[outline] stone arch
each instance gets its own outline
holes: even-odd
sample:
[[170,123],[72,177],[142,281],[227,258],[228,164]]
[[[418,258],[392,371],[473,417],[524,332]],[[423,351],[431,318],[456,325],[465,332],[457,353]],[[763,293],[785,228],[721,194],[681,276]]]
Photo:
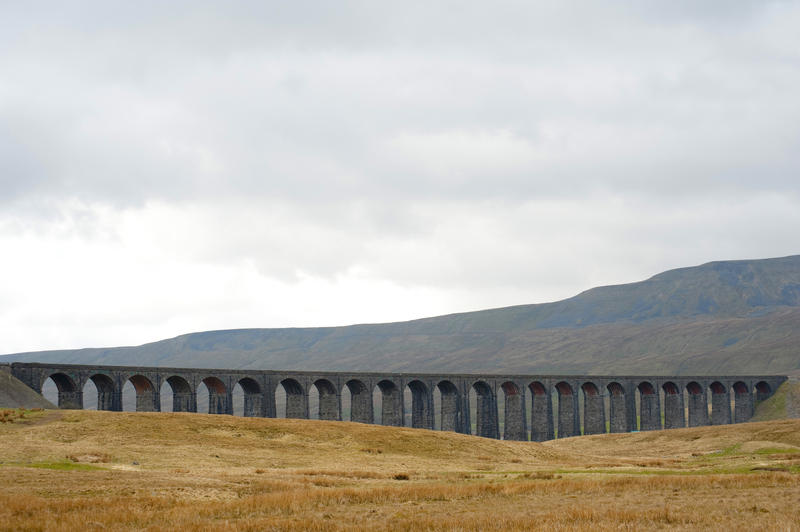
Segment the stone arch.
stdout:
[[664,393],[664,429],[675,428],[680,428],[685,427],[685,417],[683,395],[679,387],[673,381],[667,381],[661,386]]
[[264,415],[263,394],[262,387],[255,379],[248,377],[243,377],[238,380],[235,385],[240,387],[243,393],[242,414],[245,417],[260,417]]
[[329,380],[322,378],[315,381],[313,385],[318,394],[319,414],[319,419],[333,421],[341,420],[340,405],[339,396],[335,385]]
[[201,380],[202,385],[206,387],[208,400],[208,407],[207,412],[210,414],[232,414],[232,406],[230,393],[225,384],[220,378],[212,375],[206,377]]
[[[150,378],[140,374],[134,374],[129,376],[126,380],[132,387],[135,394],[135,411],[140,412],[151,412],[160,411],[160,395]],[[122,405],[124,410],[125,404]],[[123,404],[125,399],[123,396]]]
[[527,440],[527,424],[524,400],[524,394],[517,384],[511,381],[506,381],[501,384],[501,388],[504,394],[504,416],[503,439],[523,441]]
[[625,392],[625,388],[618,382],[611,382],[606,386],[609,396],[609,430],[613,433],[620,433],[629,432],[632,428],[631,418],[633,410],[629,410],[629,400]]
[[418,428],[433,429],[433,397],[432,392],[425,383],[419,380],[412,380],[405,385],[411,391],[411,427]]
[[560,381],[555,385],[558,401],[558,438],[563,438],[580,435],[577,397],[571,385],[565,381]]
[[582,384],[581,389],[583,393],[584,405],[584,414],[583,433],[588,435],[591,434],[601,434],[606,432],[605,413],[605,408],[603,396],[600,392],[598,387],[594,382],[587,381]]
[[450,380],[443,380],[437,383],[436,388],[440,391],[441,401],[440,410],[441,430],[459,432],[463,432],[463,418],[461,408],[461,397],[457,387]]
[[60,409],[83,409],[83,392],[74,379],[65,373],[59,372],[43,375],[39,389],[42,394],[45,390],[48,379],[55,384],[57,391],[57,404]]
[[717,380],[708,385],[711,392],[711,421],[712,425],[730,424],[731,420],[731,412],[730,395],[729,391],[725,385]]
[[168,385],[172,395],[172,412],[197,412],[197,398],[192,386],[184,377],[176,375],[171,375],[163,381]]
[[645,431],[661,429],[660,400],[659,394],[651,382],[647,381],[642,381],[637,387],[639,394],[639,408],[640,430]]
[[350,421],[364,423],[373,423],[373,411],[372,394],[369,388],[363,381],[356,379],[351,379],[346,382],[345,386],[350,393]]
[[772,395],[773,391],[770,385],[765,381],[760,381],[755,384],[756,397],[756,401],[759,402],[767,399]]
[[531,393],[531,441],[544,441],[553,439],[554,433],[552,403],[551,395],[545,385],[539,381],[533,381],[527,386]]
[[305,389],[299,381],[293,378],[286,378],[279,382],[286,394],[286,418],[308,419],[308,399]]
[[380,391],[381,413],[381,424],[388,426],[403,426],[403,419],[404,415],[403,410],[403,392],[392,380],[384,379],[378,382],[375,387]]
[[115,384],[112,378],[108,375],[104,373],[95,373],[86,380],[86,383],[92,382],[96,390],[97,396],[97,402],[96,404],[97,410],[104,410],[108,411],[121,410],[121,405],[119,399],[121,394],[116,394]]
[[694,380],[686,384],[686,389],[688,400],[688,425],[691,427],[708,425],[708,407],[706,395],[702,386]]
[[496,398],[491,386],[483,380],[479,380],[472,383],[471,390],[475,395],[475,405],[476,435],[491,438],[499,438],[499,433]]
[[734,423],[741,423],[749,420],[753,415],[753,395],[744,381],[737,381],[731,387],[734,393]]

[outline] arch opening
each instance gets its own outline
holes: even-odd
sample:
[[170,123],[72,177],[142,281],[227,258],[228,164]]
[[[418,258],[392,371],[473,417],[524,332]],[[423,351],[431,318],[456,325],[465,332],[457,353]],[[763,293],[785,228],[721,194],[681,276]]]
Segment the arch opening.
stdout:
[[470,418],[474,427],[472,433],[483,437],[499,439],[499,431],[496,398],[490,385],[484,381],[481,380],[473,382],[469,390]]
[[345,387],[349,393],[345,393],[342,402],[342,407],[348,415],[346,417],[349,421],[373,424],[373,409],[372,394],[366,384],[360,380],[353,379],[346,382]]
[[128,377],[125,383],[122,392],[122,410],[128,411],[145,412],[153,412],[160,411],[160,394],[148,377],[138,374]]
[[[113,379],[107,374],[98,373],[91,376],[86,382],[84,386],[84,408],[91,408],[101,410],[111,411],[120,409],[118,403],[115,391],[115,387]],[[90,388],[94,387],[94,395]],[[88,388],[89,394],[86,394]],[[90,401],[85,400],[90,398]]]
[[161,403],[164,411],[181,412],[197,412],[197,398],[192,387],[186,379],[180,376],[172,375],[164,379],[160,394]]
[[83,409],[83,395],[82,391],[71,377],[63,373],[57,372],[47,376],[41,385],[42,395],[52,403],[63,409]]
[[261,386],[254,378],[244,377],[235,382],[231,397],[233,404],[231,411],[232,414],[245,417],[264,417],[264,410],[263,395]]

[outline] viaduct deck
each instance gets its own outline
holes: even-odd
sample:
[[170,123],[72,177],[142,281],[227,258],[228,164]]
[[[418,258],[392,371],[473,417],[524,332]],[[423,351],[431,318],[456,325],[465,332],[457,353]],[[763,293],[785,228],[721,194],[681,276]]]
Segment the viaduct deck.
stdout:
[[[492,438],[539,441],[568,436],[744,422],[752,418],[755,402],[768,398],[787,377],[771,375],[728,376],[644,376],[550,375],[283,371],[53,364],[12,362],[11,373],[40,394],[46,379],[53,379],[58,389],[58,407],[83,409],[83,387],[91,380],[97,391],[98,409],[122,411],[123,386],[130,381],[136,392],[136,411],[161,411],[161,388],[166,383],[172,394],[173,412],[197,412],[197,390],[202,382],[209,394],[209,414],[233,414],[233,389],[238,385],[244,393],[244,416],[277,417],[276,392],[280,388],[286,393],[285,417],[309,418],[309,390],[316,389],[319,420],[343,420],[342,397],[350,394],[350,422],[374,423],[377,418],[372,392],[378,390],[377,412],[383,425],[406,425],[406,411],[410,409],[410,427],[431,429],[436,428]],[[502,400],[503,434],[500,430],[498,399]],[[410,404],[403,397],[409,390]]]

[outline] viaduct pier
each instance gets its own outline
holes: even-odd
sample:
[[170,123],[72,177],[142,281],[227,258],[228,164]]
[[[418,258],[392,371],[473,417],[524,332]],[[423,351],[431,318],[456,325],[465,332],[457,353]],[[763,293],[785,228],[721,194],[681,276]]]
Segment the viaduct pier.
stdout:
[[[96,389],[98,410],[123,411],[123,388],[128,382],[134,387],[136,411],[161,411],[162,387],[171,392],[173,412],[197,412],[199,390],[206,389],[210,414],[233,414],[233,390],[240,387],[243,394],[243,416],[277,417],[276,394],[285,393],[285,417],[310,418],[310,398],[313,394],[318,419],[339,420],[452,431],[492,438],[541,441],[578,435],[746,422],[752,417],[755,403],[769,397],[787,377],[770,375],[728,376],[637,376],[523,375],[334,372],[215,369],[21,363],[11,363],[11,373],[39,394],[48,378],[57,385],[59,408],[82,409],[84,405],[84,387],[90,380]],[[346,417],[342,401],[349,400]]]

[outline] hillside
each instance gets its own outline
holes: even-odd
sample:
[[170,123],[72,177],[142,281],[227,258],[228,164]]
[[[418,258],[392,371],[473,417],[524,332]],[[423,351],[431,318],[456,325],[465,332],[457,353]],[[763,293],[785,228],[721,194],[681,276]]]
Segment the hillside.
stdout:
[[273,369],[498,372],[672,373],[683,374],[717,372],[723,367],[725,373],[792,373],[800,370],[800,255],[773,259],[712,262],[701,266],[666,271],[642,282],[591,289],[567,300],[544,304],[526,305],[449,315],[404,322],[324,328],[256,329],[200,332],[135,347],[84,349],[15,354],[2,360],[55,361],[74,363],[126,364]]
[[800,421],[792,420],[638,433],[589,436],[542,443],[501,441],[443,432],[352,423],[164,413],[125,413],[86,411],[0,411],[0,529],[5,530],[304,530],[513,530],[530,528],[614,530],[627,529],[796,529],[800,524],[796,490],[800,464]]
[[0,408],[4,407],[49,408],[55,408],[57,407],[10,374],[6,367],[0,366]]

